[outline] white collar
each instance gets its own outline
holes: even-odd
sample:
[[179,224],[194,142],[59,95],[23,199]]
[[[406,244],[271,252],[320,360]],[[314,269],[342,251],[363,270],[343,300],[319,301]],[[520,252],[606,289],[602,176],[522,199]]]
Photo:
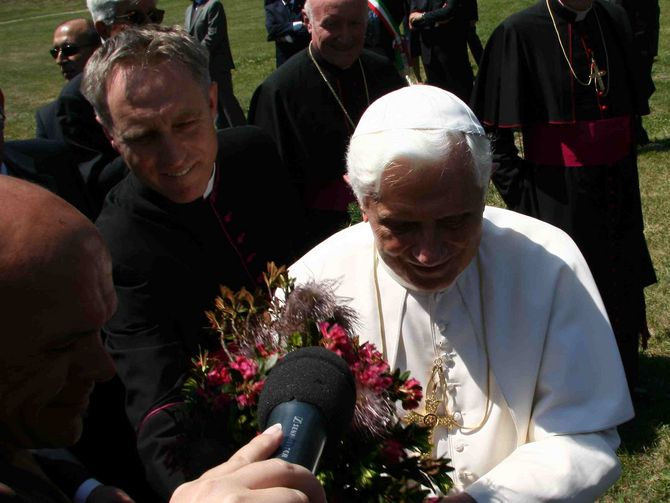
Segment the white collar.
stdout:
[[584,10],[576,10],[564,4],[563,1],[559,0],[557,1],[566,9],[575,14],[577,23],[578,22],[583,21],[587,15],[593,7],[593,5],[590,7]]
[[214,163],[213,168],[212,174],[208,182],[208,184],[205,191],[203,195],[203,199],[205,199],[210,195],[213,190],[214,181],[216,172],[216,163]]

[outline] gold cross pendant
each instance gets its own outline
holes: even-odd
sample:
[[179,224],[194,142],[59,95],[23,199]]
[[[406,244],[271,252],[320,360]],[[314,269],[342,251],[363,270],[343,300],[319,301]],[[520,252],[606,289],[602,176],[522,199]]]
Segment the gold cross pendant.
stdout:
[[[441,401],[433,397],[427,396],[425,400],[425,410],[424,415],[411,411],[402,419],[407,424],[412,424],[417,423],[422,426],[430,428],[430,437],[431,451],[434,444],[434,437],[435,429],[439,426],[443,426],[447,428],[454,428],[460,426],[453,416],[448,413],[441,415],[437,414],[437,410]],[[431,453],[422,453],[423,458],[429,457]]]

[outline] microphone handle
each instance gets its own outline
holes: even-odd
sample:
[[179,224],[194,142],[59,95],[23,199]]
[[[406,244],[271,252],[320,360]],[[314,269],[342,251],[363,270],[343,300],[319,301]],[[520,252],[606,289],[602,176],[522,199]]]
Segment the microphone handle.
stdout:
[[273,456],[302,466],[315,473],[326,442],[326,435],[325,422],[319,410],[311,404],[295,400],[290,401],[278,404],[269,415],[266,425],[281,423],[284,436],[282,443]]

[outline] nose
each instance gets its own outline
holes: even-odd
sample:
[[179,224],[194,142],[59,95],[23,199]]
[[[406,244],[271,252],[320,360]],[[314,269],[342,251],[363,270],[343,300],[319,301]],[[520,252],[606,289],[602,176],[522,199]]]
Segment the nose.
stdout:
[[115,375],[116,371],[112,358],[103,345],[100,334],[97,334],[91,338],[87,351],[82,352],[79,362],[81,376],[96,382],[102,382],[107,381]]
[[167,137],[160,143],[161,154],[160,152],[161,170],[171,172],[180,171],[185,164],[186,160],[188,157],[188,149],[175,138]]
[[63,51],[61,50],[59,50],[57,54],[56,61],[57,64],[61,65],[67,58],[63,55]]
[[423,265],[428,266],[438,265],[443,262],[447,252],[447,247],[434,225],[425,225],[417,235],[417,239],[412,248],[412,253],[417,262]]

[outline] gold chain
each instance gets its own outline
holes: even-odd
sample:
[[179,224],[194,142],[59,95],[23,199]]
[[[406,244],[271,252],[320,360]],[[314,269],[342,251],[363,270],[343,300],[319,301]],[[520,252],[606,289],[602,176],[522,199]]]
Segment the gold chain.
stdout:
[[[577,82],[583,86],[588,86],[595,82],[597,89],[606,95],[609,90],[609,84],[610,80],[609,73],[609,62],[608,53],[602,28],[594,6],[593,11],[598,25],[605,57],[606,71],[601,73],[592,54],[591,58],[588,82],[583,82],[577,75],[568,57],[561,38],[553,12],[550,5],[550,0],[545,0],[547,8],[565,60],[568,65],[571,72]],[[604,73],[607,78],[607,84],[605,87],[601,77]]]
[[[475,431],[481,428],[487,420],[491,410],[491,398],[490,394],[491,378],[491,370],[487,339],[487,333],[486,320],[484,315],[483,282],[479,254],[476,255],[476,263],[479,282],[479,299],[483,334],[483,345],[485,354],[487,374],[486,401],[485,411],[479,423],[474,426],[461,426],[447,408],[448,401],[447,392],[447,381],[443,369],[443,358],[439,356],[431,319],[431,332],[435,357],[431,371],[431,376],[426,386],[427,393],[424,402],[424,413],[422,414],[412,411],[407,414],[403,420],[406,424],[418,423],[431,429],[431,445],[435,429],[439,426],[444,426],[448,428],[458,428],[462,430]],[[377,272],[379,261],[376,246],[373,250],[373,276],[380,326],[380,332],[383,356],[387,360],[385,329],[380,290]],[[438,415],[437,410],[440,403],[444,403],[445,415]],[[463,304],[466,305],[464,296],[457,284],[458,291]],[[475,325],[470,312],[466,309],[471,324],[474,330]],[[441,397],[436,392],[439,387]],[[424,458],[429,453],[423,453]]]
[[[356,128],[356,124],[354,123],[344,105],[328,80],[320,66],[317,62],[312,52],[312,46],[310,41],[308,48],[309,56],[325,83],[340,107],[351,126],[353,130]],[[370,105],[370,101],[368,87],[365,73],[359,56],[358,62],[362,77],[366,96],[366,101],[368,106]]]

